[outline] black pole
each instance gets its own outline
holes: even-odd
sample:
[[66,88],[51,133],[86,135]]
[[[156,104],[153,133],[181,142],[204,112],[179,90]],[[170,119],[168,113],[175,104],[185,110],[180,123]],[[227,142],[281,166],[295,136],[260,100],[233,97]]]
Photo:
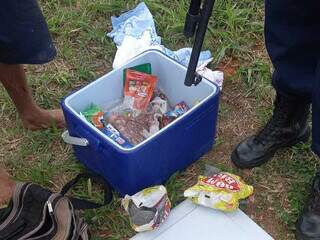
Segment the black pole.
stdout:
[[187,12],[186,19],[184,29],[184,35],[189,38],[194,36],[194,35],[198,21],[199,21],[200,13],[200,9],[202,1],[203,0],[191,0],[191,1],[188,13]]
[[204,40],[204,39],[209,21],[210,17],[211,17],[215,0],[205,0],[202,8],[198,22],[198,26],[192,51],[191,57],[187,71],[185,82],[185,86],[190,86],[199,84],[202,78],[201,76],[196,73],[196,70],[198,61]]

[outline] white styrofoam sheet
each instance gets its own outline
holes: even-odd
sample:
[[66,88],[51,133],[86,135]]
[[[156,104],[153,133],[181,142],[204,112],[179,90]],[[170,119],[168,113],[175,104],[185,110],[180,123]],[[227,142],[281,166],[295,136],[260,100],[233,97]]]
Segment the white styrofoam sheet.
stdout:
[[273,238],[268,234],[240,210],[238,210],[232,213],[226,213],[193,204],[190,200],[186,200],[173,209],[167,221],[159,228],[153,231],[138,234],[130,240],[177,240],[181,239],[186,240],[208,239],[215,240],[213,239],[222,240],[273,240]]

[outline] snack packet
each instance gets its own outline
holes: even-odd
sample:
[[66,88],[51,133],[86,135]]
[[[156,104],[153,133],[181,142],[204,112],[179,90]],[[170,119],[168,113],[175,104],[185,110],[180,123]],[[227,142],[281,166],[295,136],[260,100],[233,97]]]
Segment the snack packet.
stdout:
[[188,105],[184,102],[180,102],[180,103],[174,106],[173,110],[166,112],[162,117],[160,123],[160,127],[163,128],[175,120],[179,117],[186,113],[189,109]]
[[189,109],[188,105],[185,102],[181,102],[176,105],[175,105],[173,110],[166,113],[165,116],[168,117],[178,118],[179,117],[186,113]]
[[88,121],[92,124],[99,129],[100,129],[104,128],[104,124],[103,120],[104,118],[104,114],[101,109],[101,108],[96,105],[92,104],[91,104],[88,108],[81,112],[80,111],[80,115],[84,116],[87,120]]
[[130,148],[134,146],[126,139],[125,138],[119,131],[110,124],[107,124],[106,127],[101,130],[105,135],[106,135],[112,140],[117,143],[121,146],[125,148]]
[[129,214],[130,223],[133,229],[137,232],[141,232],[148,231],[152,230],[156,228],[166,220],[170,213],[171,207],[171,203],[168,197],[166,189],[163,185],[148,188],[141,191],[132,196],[126,195],[122,201],[122,205],[127,213]]
[[228,212],[234,211],[239,208],[239,201],[248,197],[253,194],[253,187],[244,183],[239,176],[229,173],[225,172],[221,172],[210,176],[199,176],[198,183],[184,192],[184,196],[190,198],[194,203],[208,207]]
[[[131,67],[128,69],[136,70],[134,71],[150,74],[152,74],[152,68],[150,63],[145,63],[147,64],[136,65],[138,66]],[[123,79],[125,79],[126,74],[126,70],[129,68],[123,70]]]
[[132,70],[133,69],[127,69],[126,74],[124,92],[124,104],[131,107],[133,110],[142,111],[146,110],[151,100],[157,81],[157,77],[152,75]]

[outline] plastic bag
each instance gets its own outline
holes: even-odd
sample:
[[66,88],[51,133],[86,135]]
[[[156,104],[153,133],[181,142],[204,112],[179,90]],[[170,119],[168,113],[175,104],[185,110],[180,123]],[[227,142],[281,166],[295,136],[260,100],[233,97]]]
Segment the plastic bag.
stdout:
[[173,110],[166,112],[162,117],[160,121],[160,127],[163,128],[175,120],[179,117],[186,113],[189,109],[188,105],[184,102],[181,102],[174,106]]
[[184,102],[181,102],[176,105],[175,105],[173,110],[166,113],[165,115],[168,117],[178,118],[179,117],[186,113],[189,109],[188,105]]
[[184,196],[190,198],[194,203],[208,207],[228,212],[233,211],[239,208],[239,201],[248,197],[253,194],[253,187],[244,183],[239,176],[229,173],[225,172],[221,172],[210,176],[199,176],[198,183],[184,192]]
[[163,185],[148,188],[141,191],[132,196],[126,195],[122,201],[122,205],[126,211],[129,215],[131,225],[133,229],[137,232],[149,231],[154,229],[158,227],[162,223],[166,220],[170,213],[171,207],[171,203],[168,197],[166,189]]
[[142,111],[146,110],[151,100],[157,81],[157,77],[152,75],[136,71],[131,69],[127,69],[126,74],[124,92],[124,104],[128,106],[133,110]]
[[155,97],[151,102],[150,104],[151,110],[152,111],[156,113],[165,114],[168,110],[168,105],[167,101],[162,99],[163,98],[157,97]]
[[140,143],[157,132],[158,132],[160,128],[160,124],[158,119],[162,116],[158,114],[153,112],[143,112],[137,116],[130,114],[125,115],[123,114],[105,114],[105,121],[112,124],[131,144],[136,145]]

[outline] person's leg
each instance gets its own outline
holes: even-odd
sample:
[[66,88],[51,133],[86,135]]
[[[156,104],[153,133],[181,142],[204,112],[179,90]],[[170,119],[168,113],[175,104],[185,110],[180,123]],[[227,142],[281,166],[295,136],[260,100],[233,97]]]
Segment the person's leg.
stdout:
[[318,16],[319,5],[318,1],[281,0],[277,1],[269,0],[265,0],[265,37],[266,47],[275,69],[272,82],[277,92],[292,97],[297,97],[301,99],[306,99],[311,102],[311,95],[313,87],[313,82],[315,78],[315,71],[317,63],[317,51],[320,38],[320,32],[317,31],[320,24],[320,20]]
[[[296,240],[320,240],[320,171],[318,171],[314,177],[313,184],[311,190],[311,194],[310,198],[305,207],[296,224]],[[318,156],[320,159],[320,50],[319,53],[319,59],[317,69],[317,76],[314,83],[314,87],[312,103],[313,107],[313,118],[312,122],[313,132],[313,140],[312,149]]]
[[0,81],[4,86],[14,103],[21,118],[23,124],[26,128],[34,130],[51,127],[54,123],[58,128],[64,127],[64,123],[65,125],[63,114],[61,110],[45,110],[41,108],[33,101],[31,93],[27,85],[25,73],[22,65],[0,64]]
[[314,86],[313,97],[313,103],[312,101],[313,109],[313,118],[312,122],[313,134],[312,138],[313,138],[312,148],[315,153],[320,157],[320,51],[319,53],[319,58],[317,72],[317,78]]
[[8,173],[0,166],[0,207],[5,204],[9,201],[12,195],[12,193],[15,187],[15,183],[16,184],[14,180],[12,180]]
[[0,14],[0,80],[8,92],[14,103],[25,127],[35,130],[35,129],[46,128],[54,123],[59,127],[64,127],[64,121],[62,111],[58,110],[47,111],[40,108],[33,100],[30,91],[27,86],[25,73],[21,64],[43,64],[52,60],[56,55],[56,51],[49,32],[47,24],[39,6],[37,0],[31,0],[25,1],[19,0],[1,1]]
[[291,146],[299,142],[308,140],[309,132],[307,121],[311,99],[317,61],[317,50],[319,46],[320,38],[320,32],[317,30],[320,25],[320,20],[318,17],[318,7],[319,3],[315,1],[281,0],[277,1],[271,0],[265,0],[265,7],[266,14],[265,19],[265,37],[267,49],[275,69],[273,76],[273,85],[277,92],[277,96],[273,115],[267,125],[256,135],[248,138],[241,142],[233,152],[231,158],[235,165],[241,168],[250,168],[258,166],[270,160],[278,149]]

